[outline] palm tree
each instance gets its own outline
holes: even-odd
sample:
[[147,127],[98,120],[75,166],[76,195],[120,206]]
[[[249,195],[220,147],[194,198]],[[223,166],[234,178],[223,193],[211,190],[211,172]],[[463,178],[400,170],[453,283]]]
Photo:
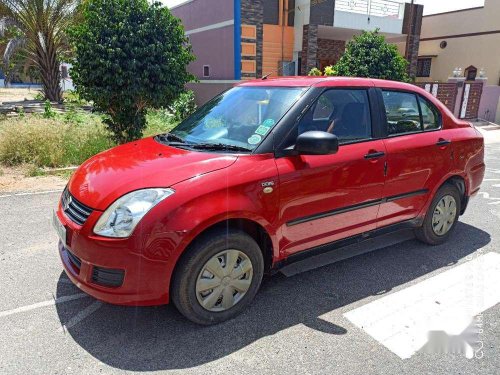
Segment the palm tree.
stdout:
[[3,60],[5,66],[9,66],[11,60],[18,52],[39,70],[45,96],[48,100],[61,102],[62,96],[60,81],[60,60],[69,50],[69,45],[67,41],[66,32],[75,19],[80,0],[0,0],[0,37],[7,39]]

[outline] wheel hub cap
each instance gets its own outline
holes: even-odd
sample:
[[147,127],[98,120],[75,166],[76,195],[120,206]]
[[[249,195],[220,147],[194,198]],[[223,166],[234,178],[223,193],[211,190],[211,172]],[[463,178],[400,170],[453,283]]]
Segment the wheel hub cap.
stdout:
[[197,279],[196,286],[196,296],[198,301],[202,307],[209,311],[216,312],[220,312],[229,309],[238,303],[245,295],[251,285],[253,274],[253,267],[251,261],[243,252],[236,250],[226,250],[211,258],[203,267]]
[[456,202],[454,197],[450,195],[446,195],[437,204],[433,214],[432,223],[432,229],[436,235],[441,236],[447,234],[452,227],[456,218],[457,212],[457,207]]

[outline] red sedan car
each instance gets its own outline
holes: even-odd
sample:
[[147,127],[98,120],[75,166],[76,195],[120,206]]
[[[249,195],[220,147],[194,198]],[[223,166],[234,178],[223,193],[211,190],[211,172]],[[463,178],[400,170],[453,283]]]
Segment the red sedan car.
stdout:
[[64,192],[54,218],[54,225],[60,236],[59,250],[67,276],[82,290],[98,299],[114,304],[135,305],[155,305],[173,302],[180,312],[193,321],[202,324],[217,323],[233,317],[247,307],[255,296],[264,275],[305,256],[336,249],[349,243],[403,228],[414,228],[417,238],[431,245],[441,244],[450,238],[460,215],[464,213],[470,198],[478,192],[485,172],[483,137],[470,123],[457,120],[445,106],[425,91],[408,84],[367,79],[295,77],[254,81],[243,83],[213,99],[169,133],[123,145],[97,155],[86,162],[76,171]]

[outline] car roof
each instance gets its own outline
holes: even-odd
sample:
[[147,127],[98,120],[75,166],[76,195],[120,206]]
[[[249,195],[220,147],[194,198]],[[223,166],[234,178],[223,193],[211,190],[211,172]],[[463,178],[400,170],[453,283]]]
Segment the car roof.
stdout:
[[385,80],[365,78],[345,77],[306,76],[293,76],[291,77],[270,77],[263,79],[251,80],[240,83],[236,86],[251,87],[334,87],[374,87],[399,89],[415,91],[419,91],[419,88],[413,85],[401,82]]

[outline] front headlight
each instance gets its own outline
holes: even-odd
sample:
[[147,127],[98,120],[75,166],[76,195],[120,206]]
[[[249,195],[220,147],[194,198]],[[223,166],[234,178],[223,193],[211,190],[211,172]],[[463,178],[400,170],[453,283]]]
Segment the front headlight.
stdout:
[[98,235],[106,237],[121,238],[129,237],[142,218],[157,204],[174,193],[174,189],[168,189],[154,188],[135,191],[123,196],[113,203],[102,215],[94,227],[94,233]]

